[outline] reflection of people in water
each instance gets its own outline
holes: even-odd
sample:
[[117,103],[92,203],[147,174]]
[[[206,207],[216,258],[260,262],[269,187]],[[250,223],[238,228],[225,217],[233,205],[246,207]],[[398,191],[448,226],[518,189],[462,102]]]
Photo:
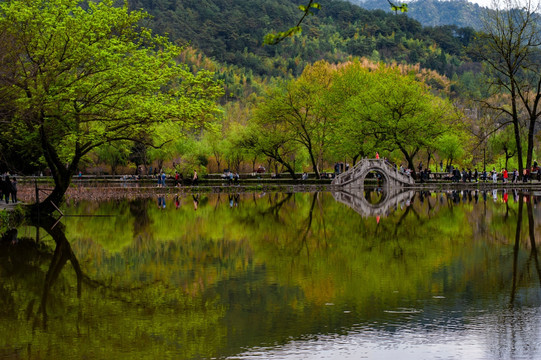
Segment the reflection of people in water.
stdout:
[[10,229],[5,234],[4,233],[0,239],[0,242],[3,242],[8,243],[12,245],[14,245],[18,243],[18,230],[16,229]]
[[178,195],[176,195],[175,198],[175,208],[178,209],[179,209],[180,204],[180,200]]
[[193,195],[192,195],[194,207],[194,211],[197,211],[199,202],[199,194],[195,194]]
[[492,193],[493,197],[493,201],[496,202],[497,202],[497,189],[493,189]]
[[165,198],[164,196],[158,196],[158,208],[163,209],[165,209],[166,205]]
[[458,205],[460,202],[460,195],[458,190],[453,190],[452,194],[453,202],[454,204]]
[[229,194],[228,196],[230,208],[237,207],[239,202],[240,196],[239,194],[233,194],[235,195]]

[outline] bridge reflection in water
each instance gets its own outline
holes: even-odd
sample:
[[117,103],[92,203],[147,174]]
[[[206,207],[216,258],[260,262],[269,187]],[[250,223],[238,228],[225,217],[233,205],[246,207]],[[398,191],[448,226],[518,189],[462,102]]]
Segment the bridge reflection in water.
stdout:
[[[405,190],[401,188],[386,187],[382,188],[350,188],[332,192],[334,199],[348,206],[364,217],[386,216],[396,209],[406,206],[409,206],[415,194],[415,190]],[[378,196],[372,196],[375,192]],[[375,202],[375,199],[380,201]]]

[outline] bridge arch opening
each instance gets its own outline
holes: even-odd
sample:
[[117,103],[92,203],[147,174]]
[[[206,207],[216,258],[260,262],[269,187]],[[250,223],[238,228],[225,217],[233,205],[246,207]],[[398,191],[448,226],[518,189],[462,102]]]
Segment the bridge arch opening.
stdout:
[[386,174],[382,171],[378,169],[372,169],[368,171],[364,177],[363,182],[363,186],[366,187],[382,187],[388,185],[389,180],[388,179]]

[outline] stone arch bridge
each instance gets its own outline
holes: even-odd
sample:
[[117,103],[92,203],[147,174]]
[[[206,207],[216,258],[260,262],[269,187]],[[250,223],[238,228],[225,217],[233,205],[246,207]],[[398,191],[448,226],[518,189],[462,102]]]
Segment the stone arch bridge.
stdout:
[[366,177],[369,173],[374,171],[380,174],[383,178],[384,186],[390,188],[394,188],[412,185],[415,183],[411,176],[398,170],[397,167],[382,159],[362,159],[351,169],[337,176],[333,180],[331,184],[336,187],[342,188],[346,187],[353,188],[360,188],[364,187],[364,182]]

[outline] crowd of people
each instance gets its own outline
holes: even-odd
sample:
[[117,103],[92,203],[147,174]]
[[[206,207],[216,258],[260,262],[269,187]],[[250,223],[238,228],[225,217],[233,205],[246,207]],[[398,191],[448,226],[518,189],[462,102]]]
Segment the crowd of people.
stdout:
[[453,182],[477,182],[481,181],[485,182],[490,181],[497,183],[501,180],[504,184],[509,183],[518,183],[521,179],[524,183],[530,180],[533,173],[524,169],[522,179],[520,177],[519,171],[515,168],[514,170],[510,171],[504,168],[499,171],[497,171],[495,167],[489,172],[485,171],[479,173],[477,169],[472,170],[463,168],[462,171],[451,166],[449,170],[450,178]]
[[229,185],[234,184],[238,184],[240,177],[238,173],[237,172],[233,172],[229,170],[225,170],[221,177],[226,180],[227,180]]

